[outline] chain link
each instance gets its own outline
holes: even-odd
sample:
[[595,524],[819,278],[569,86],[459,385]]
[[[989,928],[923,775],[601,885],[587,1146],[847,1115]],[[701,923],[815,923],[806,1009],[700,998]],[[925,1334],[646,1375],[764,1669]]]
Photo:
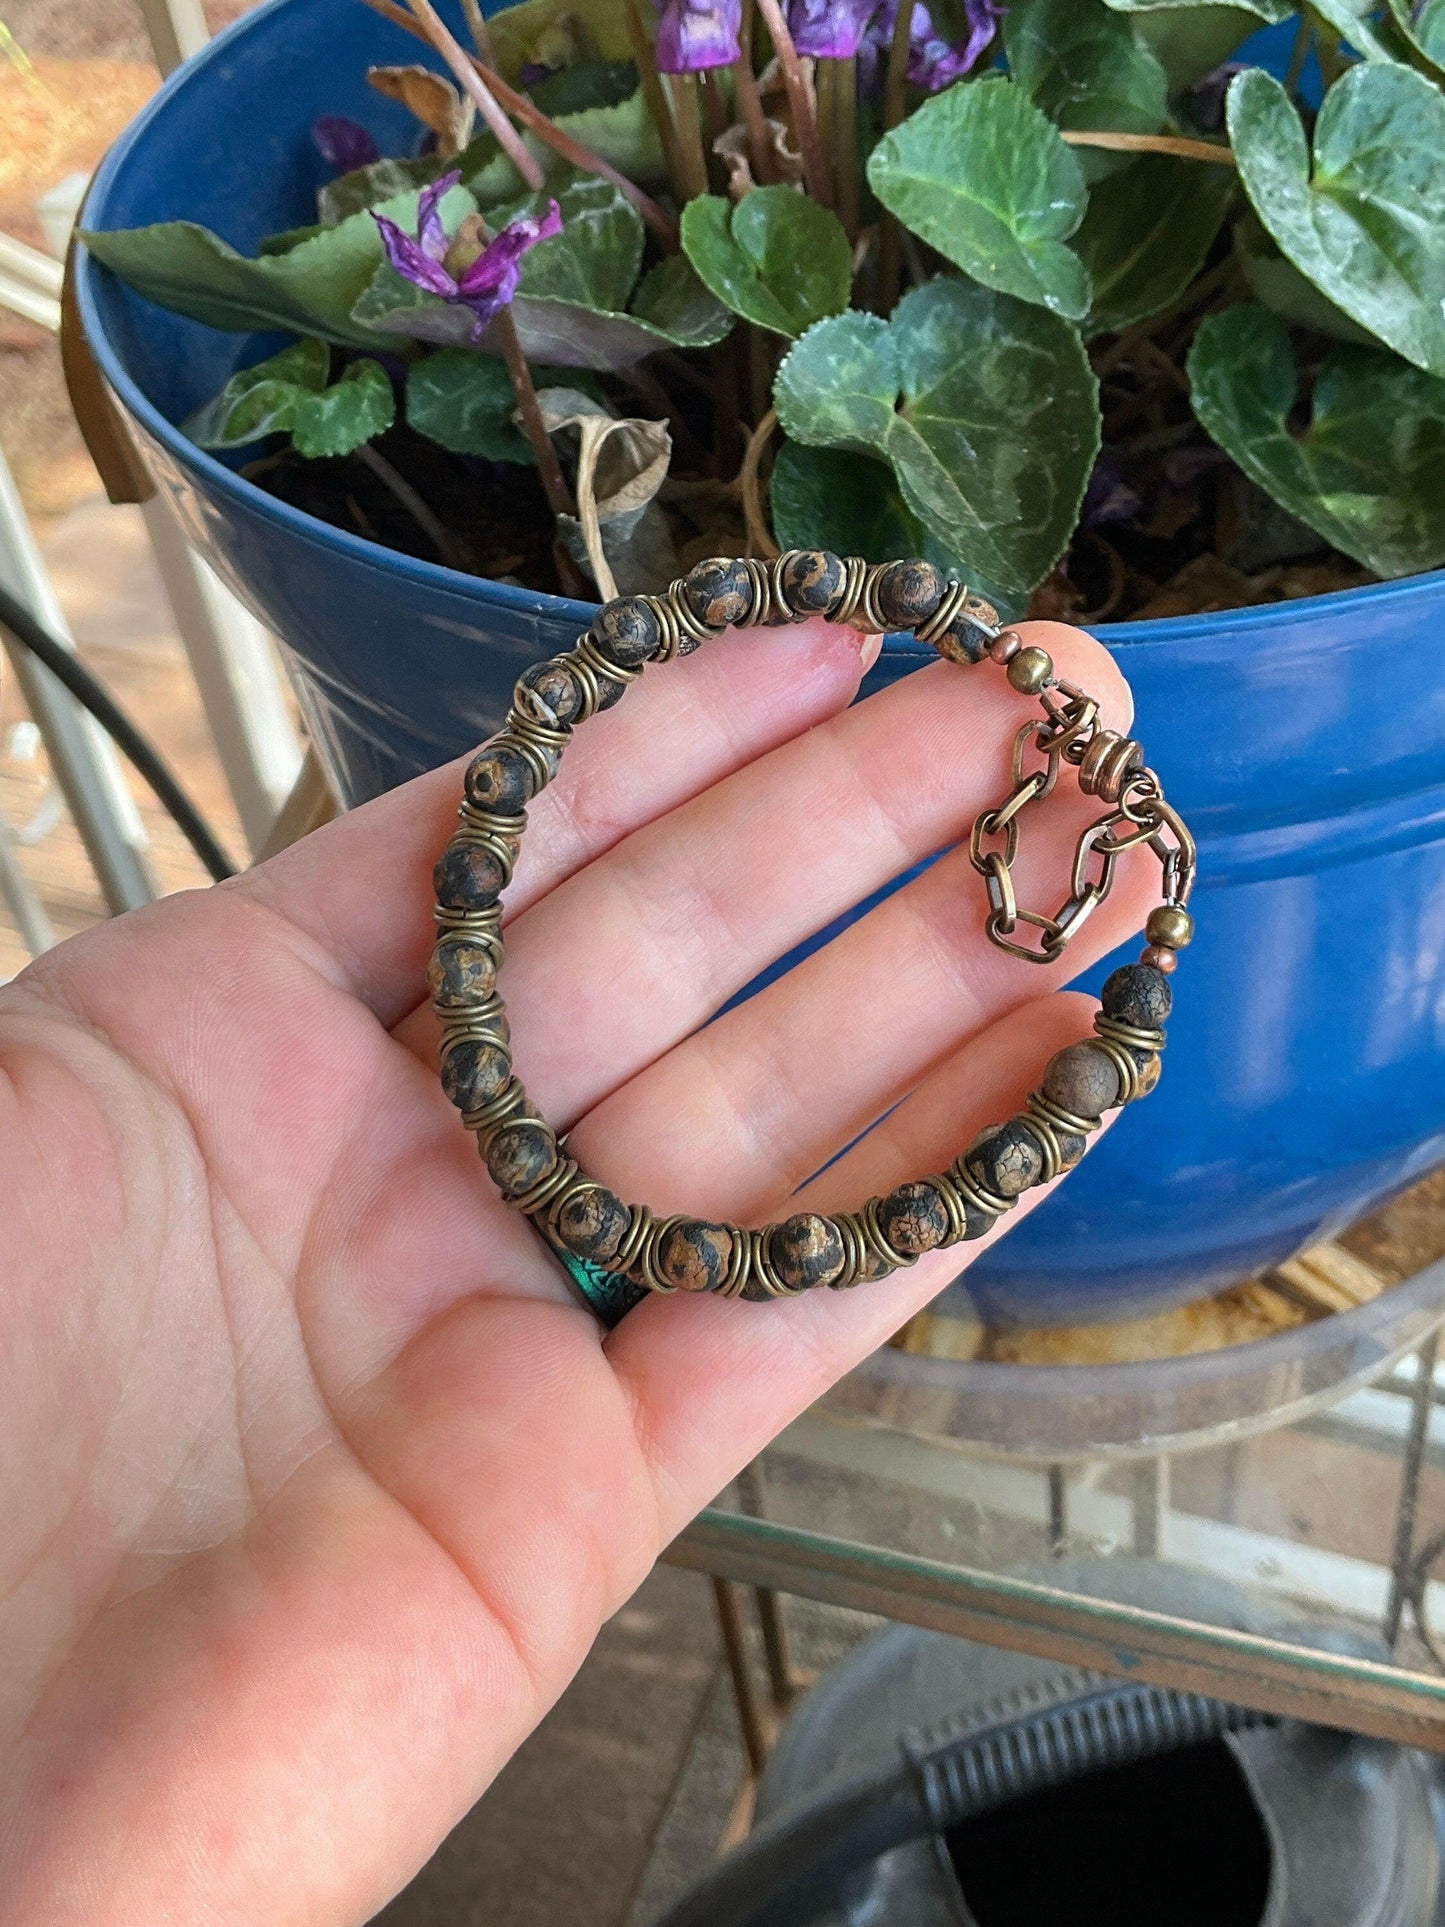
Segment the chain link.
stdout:
[[[1012,791],[997,805],[978,814],[969,837],[970,859],[984,881],[991,910],[985,927],[991,941],[1014,956],[1045,965],[1057,958],[1114,887],[1119,859],[1135,848],[1148,847],[1162,866],[1165,904],[1185,907],[1195,880],[1196,854],[1193,838],[1175,809],[1166,801],[1158,775],[1144,764],[1140,745],[1100,725],[1097,701],[1072,685],[1058,680],[1039,694],[1043,717],[1026,723],[1016,734],[1011,757]],[[1080,835],[1074,853],[1068,897],[1052,917],[1020,906],[1013,875],[1020,844],[1020,820],[1027,808],[1051,795],[1064,762],[1079,771],[1081,788],[1112,806]],[[1026,769],[1030,750],[1044,759],[1042,766]],[[1021,928],[1038,936],[1030,942],[1017,935]],[[1002,848],[984,848],[1002,838]]]

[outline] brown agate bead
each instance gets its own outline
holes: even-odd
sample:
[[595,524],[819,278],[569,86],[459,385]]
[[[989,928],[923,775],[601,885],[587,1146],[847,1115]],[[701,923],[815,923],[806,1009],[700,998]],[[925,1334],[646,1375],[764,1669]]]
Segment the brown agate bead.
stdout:
[[898,1253],[917,1256],[937,1248],[945,1242],[949,1228],[949,1216],[942,1196],[934,1186],[926,1181],[915,1181],[902,1186],[886,1197],[878,1208],[878,1225],[889,1245]]
[[997,612],[981,598],[969,596],[942,635],[935,639],[935,649],[947,659],[963,665],[977,664],[989,653],[997,620]]
[[1105,1051],[1092,1042],[1082,1041],[1057,1052],[1047,1066],[1042,1085],[1044,1097],[1081,1119],[1096,1119],[1119,1102],[1119,1071]]
[[783,598],[790,610],[801,616],[829,614],[841,600],[845,583],[844,565],[838,556],[826,550],[803,550],[788,556],[781,569],[781,587]]
[[1037,1138],[1022,1118],[1015,1118],[982,1134],[970,1147],[965,1158],[965,1169],[984,1187],[998,1197],[1015,1198],[1039,1181],[1043,1168],[1043,1153]]
[[627,1205],[611,1191],[600,1185],[590,1184],[566,1200],[558,1214],[556,1225],[558,1234],[569,1251],[581,1258],[603,1264],[615,1256],[630,1225],[631,1214]]
[[428,981],[434,1000],[441,1004],[461,1004],[489,997],[495,987],[497,973],[493,953],[488,947],[467,936],[445,937],[436,945],[428,966]]
[[662,642],[662,627],[657,613],[648,600],[639,596],[622,596],[606,604],[593,621],[591,633],[601,651],[622,667],[638,667],[656,654]]
[[775,1271],[790,1290],[797,1291],[828,1285],[840,1275],[844,1267],[845,1253],[840,1233],[830,1218],[817,1213],[801,1213],[787,1220],[775,1228],[771,1239],[770,1254]]
[[438,903],[446,908],[458,911],[482,911],[494,907],[507,880],[507,873],[497,856],[489,850],[471,844],[456,844],[443,853],[433,870],[433,886]]
[[880,574],[874,591],[878,613],[893,627],[901,629],[916,628],[935,613],[942,599],[946,584],[942,572],[927,560],[915,558],[891,563]]
[[696,564],[683,581],[682,594],[688,608],[698,620],[713,630],[744,624],[752,614],[754,605],[754,587],[750,573],[737,558],[708,558]]
[[488,1171],[504,1196],[509,1197],[525,1192],[551,1172],[558,1162],[558,1151],[553,1133],[545,1122],[524,1117],[507,1120],[497,1131],[485,1153]]
[[1087,1148],[1087,1139],[1079,1134],[1056,1130],[1061,1169],[1066,1171],[1075,1168],[1082,1159]]
[[733,1234],[725,1225],[685,1219],[666,1228],[659,1243],[657,1255],[658,1270],[664,1279],[679,1290],[690,1292],[716,1291],[726,1279],[733,1252]]
[[536,777],[530,761],[515,745],[501,740],[482,749],[467,768],[465,790],[468,800],[478,808],[502,815],[520,814],[536,791]]
[[448,1099],[462,1111],[474,1110],[499,1094],[512,1074],[510,1054],[496,1042],[470,1038],[459,1041],[448,1050],[442,1060],[441,1082]]
[[1151,1029],[1161,1027],[1172,1010],[1172,991],[1165,976],[1151,965],[1136,963],[1117,968],[1105,982],[1101,994],[1102,1007],[1106,1017],[1141,1028]]
[[[547,708],[559,726],[570,725],[578,719],[584,706],[581,686],[564,658],[555,657],[531,666],[518,680],[533,692]],[[619,695],[623,685],[617,684]]]
[[1162,1072],[1162,1061],[1158,1053],[1137,1051],[1131,1052],[1139,1071],[1137,1097],[1142,1097],[1150,1094],[1159,1082]]

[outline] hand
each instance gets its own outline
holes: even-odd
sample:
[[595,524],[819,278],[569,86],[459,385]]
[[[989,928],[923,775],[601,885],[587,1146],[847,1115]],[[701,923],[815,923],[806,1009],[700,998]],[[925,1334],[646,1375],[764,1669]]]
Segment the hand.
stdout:
[[[252,1927],[361,1922],[401,1886],[542,1715],[666,1543],[780,1428],[947,1282],[980,1247],[938,1253],[884,1283],[769,1305],[677,1298],[645,1302],[605,1339],[524,1222],[501,1203],[435,1076],[435,1023],[423,1000],[432,864],[453,823],[461,771],[453,767],[359,810],[233,884],[163,902],[63,945],[0,994],[0,1880],[10,1927]],[[761,967],[967,826],[1006,786],[1010,738],[1032,708],[993,670],[936,665],[847,710],[875,643],[815,623],[728,638],[664,670],[584,729],[533,816],[512,892],[505,981],[519,1071],[593,1173],[656,1208],[757,1220],[788,1214],[798,1185],[907,1092],[886,1122],[802,1192],[827,1209],[943,1166],[981,1128],[1015,1110],[1053,1050],[1090,1032],[1091,1004],[1050,987],[1122,940],[1144,914],[1149,865],[1135,865],[1061,965],[1039,971],[987,944],[980,883],[960,848],[804,964],[708,1028],[697,1028]],[[1066,783],[1043,810],[1022,883],[1051,904],[1090,806]],[[1105,652],[1078,633],[1038,624],[1063,673],[1099,695],[1113,727],[1128,722],[1128,695]]]

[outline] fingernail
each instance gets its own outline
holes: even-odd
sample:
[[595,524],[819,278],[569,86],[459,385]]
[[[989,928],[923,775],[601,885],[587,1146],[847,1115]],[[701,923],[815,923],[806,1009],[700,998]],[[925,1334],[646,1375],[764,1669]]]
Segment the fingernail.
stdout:
[[862,633],[859,637],[861,662],[865,673],[876,663],[881,653],[884,638],[882,634]]

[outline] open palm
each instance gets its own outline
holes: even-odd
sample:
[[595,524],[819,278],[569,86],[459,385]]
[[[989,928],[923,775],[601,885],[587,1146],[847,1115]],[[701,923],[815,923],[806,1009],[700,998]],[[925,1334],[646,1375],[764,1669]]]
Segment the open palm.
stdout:
[[[681,1298],[644,1303],[605,1339],[523,1222],[501,1204],[435,1077],[435,1024],[423,1002],[432,861],[450,831],[460,784],[454,769],[390,794],[231,885],[161,903],[62,947],[0,993],[0,1881],[15,1926],[361,1922],[403,1883],[561,1691],[595,1635],[679,1528],[792,1416],[958,1272],[960,1254],[938,1253],[888,1283],[768,1305]],[[534,816],[512,893],[505,981],[519,1071],[591,1172],[657,1208],[762,1221],[905,1093],[884,1123],[805,1190],[826,1209],[942,1166],[982,1127],[1015,1109],[1052,1050],[1088,1032],[1088,1006],[985,943],[977,879],[956,850],[805,964],[705,1029],[705,1019],[768,962],[927,853],[953,842],[1006,785],[1008,741],[1030,707],[994,672],[937,665],[848,710],[875,642],[812,623],[733,637],[650,676],[618,709],[588,724]],[[1128,696],[1101,648],[1053,626],[1040,639],[1121,725]],[[1038,840],[1036,895],[1056,897],[1087,804],[1060,791]],[[1087,927],[1069,969],[1120,942],[1146,901],[1122,889]]]

